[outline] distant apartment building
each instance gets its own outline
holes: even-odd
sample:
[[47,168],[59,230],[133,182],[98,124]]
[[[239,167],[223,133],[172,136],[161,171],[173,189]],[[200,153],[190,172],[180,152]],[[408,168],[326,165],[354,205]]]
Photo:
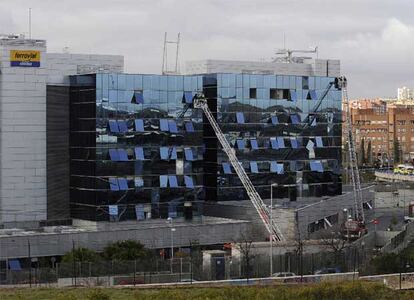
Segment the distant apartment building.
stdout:
[[397,89],[398,99],[399,100],[413,100],[414,98],[414,93],[413,89],[408,88],[404,86],[402,87]]
[[360,150],[362,140],[364,139],[365,147],[371,142],[372,153],[374,158],[376,157],[381,159],[386,163],[390,157],[393,162],[395,152],[394,145],[399,146],[401,161],[406,161],[411,160],[414,156],[414,101],[410,100],[387,100],[379,99],[365,100],[355,100],[351,101],[351,115],[357,149]]

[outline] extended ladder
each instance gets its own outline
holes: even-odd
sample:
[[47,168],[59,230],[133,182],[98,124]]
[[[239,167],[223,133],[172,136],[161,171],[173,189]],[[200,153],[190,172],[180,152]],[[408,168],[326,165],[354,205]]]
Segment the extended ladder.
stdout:
[[342,97],[343,103],[345,107],[346,127],[346,134],[348,147],[349,163],[349,170],[351,174],[351,178],[353,187],[354,202],[355,208],[354,216],[355,220],[363,222],[365,221],[363,206],[363,201],[361,187],[360,176],[358,167],[356,151],[353,136],[352,123],[350,109],[350,105],[347,92],[347,81],[345,77],[338,77],[337,80],[338,87],[342,89]]
[[243,185],[252,203],[264,224],[267,230],[272,236],[274,241],[282,241],[284,238],[279,228],[274,221],[270,222],[270,210],[263,201],[253,185],[251,181],[236,156],[233,149],[225,137],[218,124],[211,112],[208,106],[207,101],[203,94],[199,93],[193,99],[194,108],[201,108],[209,121],[224,151],[227,155],[231,164],[235,170]]

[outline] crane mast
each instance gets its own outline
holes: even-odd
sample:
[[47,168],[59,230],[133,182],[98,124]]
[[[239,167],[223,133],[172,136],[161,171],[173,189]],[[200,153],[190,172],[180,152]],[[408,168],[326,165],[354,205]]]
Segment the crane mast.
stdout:
[[259,215],[265,227],[275,241],[283,241],[284,237],[279,228],[275,223],[270,221],[270,210],[266,205],[256,190],[234,152],[234,149],[230,145],[210,110],[208,106],[207,100],[202,93],[198,93],[194,98],[193,102],[194,108],[201,108],[206,116],[214,131],[221,145],[236,173],[240,179],[252,203]]
[[355,208],[354,217],[355,221],[358,221],[363,224],[365,223],[365,219],[363,207],[363,201],[361,187],[360,177],[357,160],[355,145],[353,137],[352,122],[351,118],[350,105],[347,92],[347,81],[345,77],[339,77],[336,79],[338,87],[342,90],[342,100],[345,107],[345,115],[346,119],[345,128],[348,147],[349,163],[348,167],[350,172],[353,189],[354,203]]

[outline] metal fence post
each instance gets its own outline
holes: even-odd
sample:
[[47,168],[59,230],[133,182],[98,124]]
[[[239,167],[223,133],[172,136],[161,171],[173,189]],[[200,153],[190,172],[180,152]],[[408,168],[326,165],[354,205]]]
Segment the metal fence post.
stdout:
[[[136,260],[134,260],[134,275],[133,273],[134,287],[136,284]],[[144,282],[145,284],[145,281]]]

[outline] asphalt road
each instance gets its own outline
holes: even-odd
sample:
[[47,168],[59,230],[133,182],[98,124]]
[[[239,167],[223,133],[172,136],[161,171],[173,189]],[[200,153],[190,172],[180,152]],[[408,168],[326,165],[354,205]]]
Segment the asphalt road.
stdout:
[[389,227],[394,217],[396,218],[398,222],[397,225],[393,225],[393,230],[400,230],[404,224],[404,208],[397,207],[393,208],[379,208],[368,211],[365,212],[365,218],[367,223],[368,231],[375,231],[375,225],[371,222],[375,217],[378,221],[377,227],[376,229],[380,231],[385,230]]

